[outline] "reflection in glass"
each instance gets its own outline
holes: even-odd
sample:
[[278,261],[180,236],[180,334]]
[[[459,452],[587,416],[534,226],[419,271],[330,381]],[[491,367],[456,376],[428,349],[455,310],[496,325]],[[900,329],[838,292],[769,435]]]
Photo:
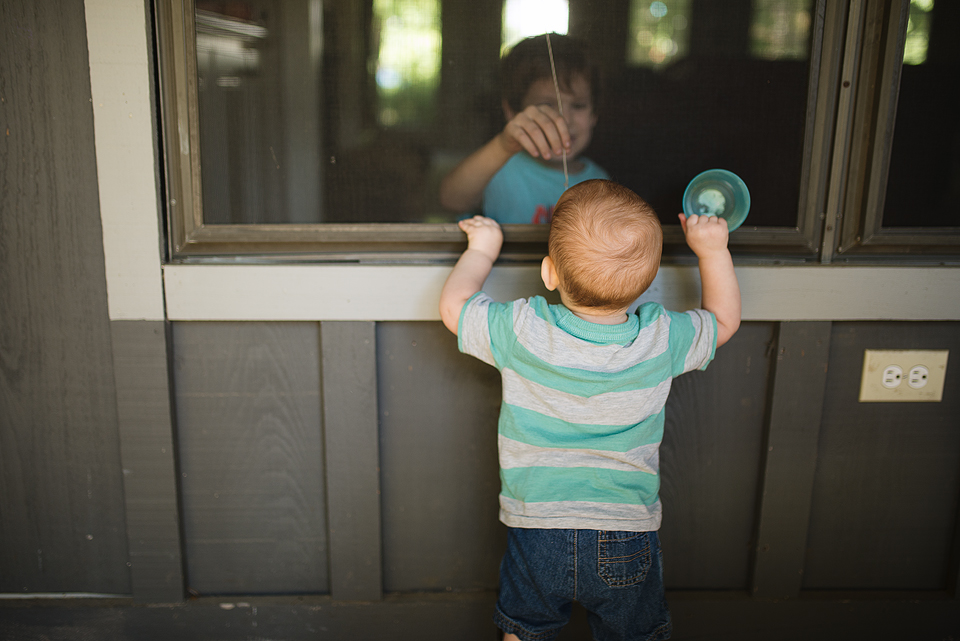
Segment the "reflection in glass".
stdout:
[[374,46],[378,52],[375,73],[378,102],[378,121],[386,127],[432,122],[435,113],[436,102],[435,97],[440,77],[441,30],[439,0],[374,0],[375,27],[374,32]]
[[812,0],[753,0],[753,16],[751,26],[751,52],[755,57],[768,60],[805,60],[808,55]]
[[689,36],[690,0],[632,0],[630,12],[630,36],[628,47],[628,60],[631,65],[657,68],[682,58],[687,54]]
[[568,30],[569,8],[569,0],[505,0],[503,7],[503,20],[501,53],[505,52],[522,39],[544,33],[551,33],[567,34]]
[[[635,0],[631,4],[631,36],[624,69],[607,72],[593,143],[587,153],[620,181],[650,201],[664,225],[675,225],[685,187],[694,176],[708,169],[726,169],[740,176],[750,188],[753,204],[745,229],[755,226],[797,228],[801,202],[800,183],[805,162],[804,151],[811,72],[809,54],[793,58],[760,57],[754,53],[753,36],[755,22],[773,19],[774,4],[759,5],[755,2],[672,1],[659,3]],[[802,49],[809,52],[812,29],[806,27],[790,36],[806,38]],[[795,13],[811,6],[809,0],[789,5]],[[674,45],[656,48],[657,37],[673,41]]]
[[[444,175],[467,155],[492,139],[504,126],[498,71],[503,42],[527,33],[567,32],[585,41],[602,68],[603,81],[596,109],[597,123],[586,155],[654,205],[665,224],[675,225],[683,190],[690,178],[709,168],[724,168],[742,176],[755,201],[747,226],[797,227],[809,80],[810,0],[782,3],[659,0],[509,0],[505,3],[464,0],[196,0],[201,178],[204,224],[450,222],[458,216],[440,207],[437,188]],[[755,41],[762,33],[767,53],[757,54]],[[524,6],[534,8],[535,21],[525,17]],[[616,34],[602,24],[623,26]]]
[[[270,34],[263,14],[251,5],[235,5],[230,12],[210,2],[198,2],[196,14],[196,46],[199,90],[201,98],[201,142],[208,151],[202,157],[201,174],[204,180],[204,216],[207,223],[256,222],[256,209],[263,205],[258,193],[270,182],[252,158],[262,156],[261,136],[245,137],[236,135],[245,127],[261,132],[263,123],[256,113],[259,106],[251,101],[249,94],[252,85],[258,83],[264,57],[264,47]],[[225,159],[234,153],[238,159],[232,163]]]
[[960,25],[960,5],[954,2],[913,0],[910,7],[897,101],[893,145],[888,173],[882,227],[957,227],[956,205],[960,200],[960,127],[952,84],[960,75],[960,41],[955,37]]
[[321,0],[262,0],[232,1],[198,0],[195,4],[203,217],[206,224],[241,223],[286,223],[315,222],[319,216],[321,187],[319,78],[321,21]]
[[[196,10],[197,51],[198,65],[204,68],[218,70],[216,81],[219,86],[239,87],[242,76],[256,73],[260,62],[260,54],[257,49],[258,43],[267,37],[268,31],[264,26],[239,17],[220,15],[211,11]],[[248,18],[252,17],[251,11],[240,14]]]
[[908,21],[903,60],[903,64],[910,65],[922,64],[926,61],[928,48],[931,19],[931,14],[934,7],[934,0],[911,0]]

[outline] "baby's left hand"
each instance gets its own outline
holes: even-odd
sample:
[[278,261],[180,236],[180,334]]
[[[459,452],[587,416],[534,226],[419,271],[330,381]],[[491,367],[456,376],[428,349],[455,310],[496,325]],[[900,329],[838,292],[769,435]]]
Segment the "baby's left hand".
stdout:
[[493,262],[498,258],[503,240],[502,230],[496,221],[487,217],[477,215],[471,218],[460,221],[457,225],[467,234],[468,242],[468,249],[478,250],[485,255]]
[[721,218],[713,216],[699,216],[695,214],[687,218],[682,212],[679,216],[681,225],[688,245],[694,252],[701,259],[714,252],[726,252],[729,234],[727,221]]

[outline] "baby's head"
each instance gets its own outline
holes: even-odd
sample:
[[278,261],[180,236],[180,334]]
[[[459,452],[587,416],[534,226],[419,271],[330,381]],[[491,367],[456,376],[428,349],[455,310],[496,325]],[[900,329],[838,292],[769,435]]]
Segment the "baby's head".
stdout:
[[608,180],[589,180],[571,187],[561,197],[554,210],[549,236],[548,252],[558,280],[557,286],[567,304],[580,308],[588,308],[600,313],[613,313],[627,308],[650,286],[658,271],[662,246],[662,231],[658,218],[651,206],[628,188]]

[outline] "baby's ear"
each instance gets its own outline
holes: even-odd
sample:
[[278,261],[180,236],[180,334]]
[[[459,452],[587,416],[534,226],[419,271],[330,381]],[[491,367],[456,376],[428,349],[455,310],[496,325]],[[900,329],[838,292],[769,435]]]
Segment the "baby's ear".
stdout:
[[554,264],[552,260],[549,256],[545,256],[542,262],[541,269],[541,276],[545,286],[548,291],[555,291],[559,283],[559,278]]

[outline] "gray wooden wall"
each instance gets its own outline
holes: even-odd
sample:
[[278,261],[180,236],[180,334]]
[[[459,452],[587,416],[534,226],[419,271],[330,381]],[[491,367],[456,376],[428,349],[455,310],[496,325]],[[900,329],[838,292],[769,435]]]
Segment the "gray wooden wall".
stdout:
[[[500,398],[497,371],[457,352],[455,338],[437,322],[376,323],[375,340],[358,347],[376,367],[375,390],[342,387],[337,398],[318,397],[333,366],[322,357],[317,323],[176,323],[174,329],[176,407],[180,446],[188,584],[202,594],[326,592],[327,581],[324,501],[336,501],[328,484],[350,485],[324,472],[324,404],[362,393],[377,412],[354,420],[343,450],[366,448],[368,460],[379,460],[379,497],[368,497],[377,519],[354,523],[356,534],[382,549],[382,577],[373,576],[374,592],[494,590],[505,531],[497,521],[496,418]],[[857,399],[864,348],[960,348],[960,332],[956,323],[746,323],[707,370],[680,378],[670,396],[662,457],[664,518],[662,536],[669,589],[750,591],[771,596],[795,596],[805,590],[955,590],[954,536],[960,493],[960,377],[949,372],[942,404],[859,404]],[[350,439],[372,431],[378,440],[351,445]],[[341,469],[344,478],[368,475],[366,470]],[[354,323],[323,323],[327,327],[350,327]]]
[[55,3],[0,2],[0,306],[0,592],[63,592],[130,593],[115,387],[105,282],[83,2]]

